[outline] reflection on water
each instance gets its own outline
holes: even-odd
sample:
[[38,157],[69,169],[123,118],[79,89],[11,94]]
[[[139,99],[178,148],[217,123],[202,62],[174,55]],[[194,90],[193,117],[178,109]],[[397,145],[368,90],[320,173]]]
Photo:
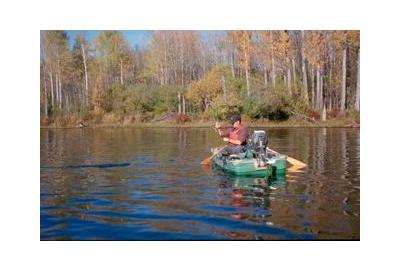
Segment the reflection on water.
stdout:
[[[217,170],[200,166],[200,162],[210,154],[210,148],[222,143],[211,129],[136,128],[132,129],[95,129],[41,130],[41,198],[41,239],[89,240],[98,239],[124,240],[223,239],[359,239],[360,219],[359,129],[329,128],[290,128],[268,129],[271,148],[305,162],[309,166],[302,172],[290,172],[285,176],[271,179],[228,176]],[[128,166],[95,166],[101,164],[123,164]]]

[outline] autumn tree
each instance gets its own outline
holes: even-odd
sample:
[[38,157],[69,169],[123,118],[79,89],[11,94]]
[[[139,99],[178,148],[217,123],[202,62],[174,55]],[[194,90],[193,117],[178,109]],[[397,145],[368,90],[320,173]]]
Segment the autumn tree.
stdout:
[[[354,91],[349,95],[353,98],[353,102],[350,107],[355,109],[355,110],[359,111],[360,105],[360,32],[356,30],[347,31],[347,38],[349,53],[349,61],[348,61],[350,69],[350,78],[353,78],[351,88]],[[355,86],[354,84],[355,81]]]
[[[323,90],[324,56],[324,35],[323,31],[314,30],[316,31],[308,31],[305,37],[305,57],[311,69],[312,82],[312,103],[314,107],[318,110],[322,110],[323,106]],[[316,80],[314,85],[313,79]]]
[[279,71],[284,79],[284,85],[288,91],[289,97],[292,95],[291,80],[291,57],[289,47],[289,38],[288,31],[274,31],[273,46],[274,62],[276,62],[279,69]]
[[271,70],[273,87],[275,87],[275,66],[274,59],[273,36],[272,31],[262,30],[264,31],[260,31],[259,38],[260,36],[260,57],[262,58],[263,64],[263,69],[264,85],[267,89],[268,81],[268,71]]
[[65,31],[43,31],[43,53],[42,57],[46,63],[46,69],[50,81],[51,101],[52,99],[51,108],[52,111],[57,110],[62,111],[63,105],[65,94],[63,90],[63,81],[65,74],[63,73],[64,69],[67,65],[69,55],[68,46],[68,39],[67,35]]
[[88,68],[89,64],[89,46],[88,42],[83,35],[79,34],[75,37],[75,43],[72,51],[74,68],[74,72],[77,73],[77,82],[79,81],[83,82],[79,85],[80,93],[81,107],[86,111],[89,107],[89,72]]
[[[274,30],[252,31],[248,30],[210,31],[205,34],[198,31],[149,31],[149,42],[147,46],[131,46],[123,31],[99,31],[98,35],[92,39],[87,39],[80,31],[71,42],[66,31],[55,31],[41,31],[40,58],[40,91],[41,113],[44,117],[60,114],[67,115],[74,112],[85,113],[91,111],[98,113],[116,111],[123,113],[135,111],[146,112],[163,112],[172,111],[207,113],[206,106],[218,108],[225,112],[240,109],[244,113],[256,118],[278,109],[288,111],[293,109],[306,113],[312,108],[319,113],[332,110],[360,110],[360,31],[336,31]],[[181,105],[177,111],[179,100]]]
[[124,71],[131,62],[131,58],[129,57],[131,53],[130,48],[128,42],[120,31],[101,31],[95,41],[96,47],[96,51],[100,60],[102,60],[103,68],[106,77],[107,87],[110,87],[113,83],[118,82],[122,85],[124,84]]
[[252,31],[240,30],[231,31],[228,35],[230,39],[234,42],[236,50],[238,51],[240,67],[244,71],[245,75],[246,83],[247,96],[250,96],[250,65],[251,57],[254,51],[254,48],[252,38]]
[[306,42],[305,33],[303,29],[301,32],[302,41],[301,44],[301,57],[302,77],[302,91],[301,93],[302,99],[308,106],[309,101],[308,90],[307,76],[306,65],[306,57],[305,52]]
[[237,43],[236,40],[236,36],[233,31],[226,31],[224,41],[224,45],[227,52],[228,57],[229,65],[231,69],[231,73],[233,78],[235,77],[235,73],[236,53],[235,44]]
[[[237,81],[237,79],[233,77],[229,66],[218,65],[210,71],[201,79],[197,81],[193,81],[188,87],[188,99],[195,104],[200,111],[204,111],[210,103],[216,109],[221,106],[235,107],[234,103],[239,101],[240,98],[241,86]],[[222,77],[226,79],[221,80]]]

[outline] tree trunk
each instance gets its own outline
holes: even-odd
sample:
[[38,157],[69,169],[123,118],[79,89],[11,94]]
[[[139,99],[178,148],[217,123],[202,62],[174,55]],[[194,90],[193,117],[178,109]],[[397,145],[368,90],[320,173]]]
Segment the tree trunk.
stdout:
[[180,115],[182,111],[181,110],[181,94],[179,91],[178,96],[178,114]]
[[321,110],[322,109],[324,105],[323,92],[323,76],[324,72],[322,67],[322,70],[320,70],[320,82],[319,99],[319,103],[320,105],[319,110]]
[[58,83],[58,88],[59,94],[58,92],[59,102],[59,108],[61,111],[62,107],[62,89],[61,76],[60,59],[58,55],[57,67]]
[[65,105],[67,113],[71,112],[70,111],[70,99],[68,94],[66,92],[65,97],[65,101],[66,107]]
[[184,86],[184,75],[185,71],[184,66],[184,50],[183,41],[183,37],[180,38],[180,43],[179,50],[180,56],[179,54],[180,61],[181,83],[182,86]]
[[183,52],[183,48],[181,51],[181,85],[184,86],[184,72],[185,74],[184,69],[184,65]]
[[174,72],[174,84],[178,84],[178,80],[177,69],[177,61],[175,61],[173,62]]
[[168,77],[167,79],[168,74],[166,73],[168,73],[167,64],[167,45],[166,34],[164,31],[164,60],[163,67],[164,75],[164,79],[163,77],[164,84],[168,84]]
[[272,53],[271,59],[272,67],[272,83],[274,90],[275,88],[276,82],[275,78],[276,79],[275,69],[274,56],[273,51]]
[[85,82],[85,102],[84,102],[86,107],[88,107],[89,102],[89,98],[88,81],[88,74],[87,69],[86,56],[84,48],[84,47],[83,43],[81,46],[82,50],[82,55],[84,64]]
[[249,73],[248,68],[249,70],[248,55],[246,51],[245,52],[245,63],[246,67],[245,68],[246,84],[247,92],[247,96],[250,96],[250,88],[249,77]]
[[61,76],[61,72],[59,72],[58,80],[59,84],[59,94],[60,100],[59,105],[60,111],[62,108],[62,100],[63,102],[62,93],[62,87]]
[[123,67],[122,58],[120,61],[120,82],[122,86],[124,84],[123,77]]
[[275,90],[276,82],[275,77],[276,79],[275,68],[274,54],[273,41],[273,31],[269,31],[270,36],[271,48],[270,52],[271,54],[271,61],[272,71],[271,69],[272,85]]
[[283,74],[283,81],[284,89],[287,89],[287,78],[286,74]]
[[341,99],[341,103],[340,110],[343,111],[345,110],[346,104],[346,52],[347,50],[346,45],[345,48],[343,50],[342,70],[342,82]]
[[55,76],[55,86],[56,98],[56,102],[55,106],[58,107],[59,107],[60,98],[59,97],[59,85],[58,78],[58,74],[56,71]]
[[267,67],[268,66],[264,65],[264,85],[265,89],[267,89],[268,83],[267,71]]
[[332,64],[330,61],[329,74],[329,80],[327,88],[326,86],[327,90],[327,94],[326,97],[327,99],[329,95],[329,103],[328,110],[331,111],[332,107],[331,100],[332,100],[331,96],[332,98],[332,91],[333,93],[332,87],[333,89],[332,84]]
[[314,68],[313,66],[311,69],[311,95],[312,95],[311,99],[312,107],[315,108],[316,101],[315,96],[316,98],[315,90],[316,92],[315,86],[314,77],[315,79]]
[[222,86],[223,94],[223,98],[226,103],[226,88],[225,77],[223,74],[221,77]]
[[160,84],[163,85],[165,84],[165,74],[164,67],[161,67],[160,70]]
[[51,98],[52,110],[54,110],[54,89],[53,76],[51,70],[49,73],[51,88]]
[[358,112],[360,109],[360,50],[358,50],[357,70],[357,78],[356,93],[356,97],[355,108]]
[[182,109],[184,116],[186,113],[186,107],[185,109],[186,105],[186,102],[185,97],[186,96],[182,95],[182,102],[183,100],[182,105]]
[[287,72],[287,85],[288,91],[290,98],[292,95],[291,79],[291,75],[290,68],[288,65]]
[[292,64],[293,80],[293,89],[296,93],[297,92],[296,87],[296,72],[295,65],[295,61],[292,57]]
[[316,81],[317,79],[316,84],[316,103],[315,107],[318,111],[320,107],[320,101],[319,99],[320,95],[319,91],[320,93],[320,68],[318,64],[317,68]]
[[302,37],[302,46],[301,50],[302,66],[302,71],[303,79],[302,77],[303,83],[302,96],[304,101],[308,104],[308,93],[307,78],[305,62],[304,47],[304,30],[301,31]]
[[235,78],[234,62],[234,49],[232,49],[231,58],[231,67],[232,77]]
[[46,78],[46,74],[45,70],[43,71],[44,75],[43,77],[44,83],[44,107],[45,117],[49,116],[48,115],[47,110],[48,112],[47,105],[47,87]]

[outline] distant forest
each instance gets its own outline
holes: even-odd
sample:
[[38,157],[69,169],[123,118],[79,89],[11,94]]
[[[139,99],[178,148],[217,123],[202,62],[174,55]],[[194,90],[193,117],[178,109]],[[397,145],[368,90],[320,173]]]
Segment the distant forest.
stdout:
[[66,31],[41,31],[40,74],[40,112],[42,118],[61,117],[72,115],[103,115],[107,114],[134,115],[146,121],[171,113],[187,115],[194,119],[222,119],[233,113],[240,113],[251,119],[287,119],[293,112],[315,117],[324,114],[336,115],[360,111],[360,31],[251,31],[239,30],[235,31],[210,31],[208,37],[203,37],[199,31],[149,31],[150,38],[147,47],[133,47],[121,31],[99,31],[96,37],[89,41],[83,30],[72,42]]

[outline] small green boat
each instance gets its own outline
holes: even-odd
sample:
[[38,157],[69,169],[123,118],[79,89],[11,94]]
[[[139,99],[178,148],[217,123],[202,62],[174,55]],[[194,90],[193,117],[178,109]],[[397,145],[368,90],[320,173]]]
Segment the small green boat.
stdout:
[[[287,156],[278,153],[267,148],[267,137],[265,131],[261,130],[262,131],[254,131],[253,135],[249,141],[244,152],[236,154],[226,155],[219,153],[214,156],[213,163],[216,167],[220,168],[234,175],[247,176],[268,177],[277,175],[286,174],[286,162]],[[211,150],[215,155],[221,148]]]

